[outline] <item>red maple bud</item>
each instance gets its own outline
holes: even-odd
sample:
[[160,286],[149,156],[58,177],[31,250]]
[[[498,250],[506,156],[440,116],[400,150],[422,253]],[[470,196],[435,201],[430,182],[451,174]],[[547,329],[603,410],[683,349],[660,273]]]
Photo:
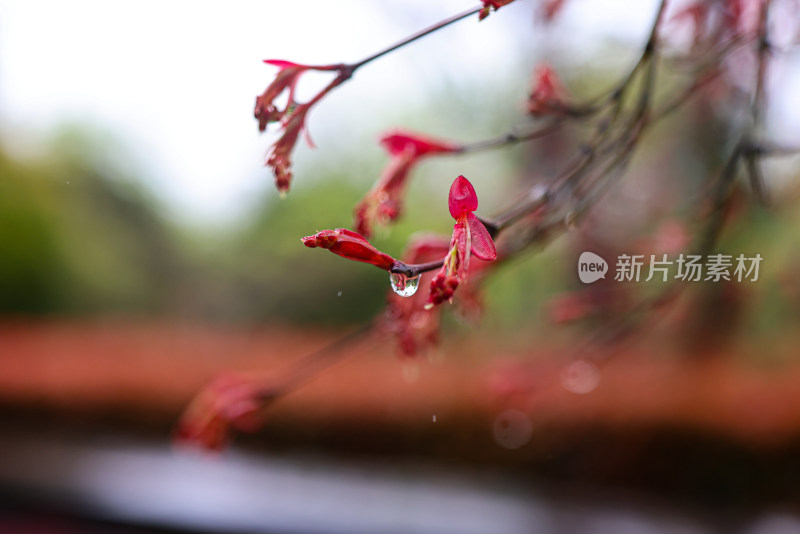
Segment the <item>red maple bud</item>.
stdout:
[[479,20],[485,19],[489,14],[491,10],[497,11],[501,7],[511,3],[515,0],[482,0],[483,4],[483,8],[479,12]]
[[[280,69],[274,80],[256,100],[254,114],[259,123],[259,131],[264,132],[269,123],[281,120],[289,107],[294,101],[293,97],[296,84],[300,77],[309,67],[290,62],[277,60],[264,60],[265,63],[280,67]],[[289,94],[287,104],[284,110],[279,110],[273,101],[288,88]]]
[[458,221],[464,220],[470,236],[471,246],[471,253],[480,259],[490,261],[496,259],[497,255],[493,241],[484,225],[473,213],[478,208],[478,198],[472,185],[464,176],[459,176],[451,186],[448,202],[450,214]]
[[448,208],[451,215],[454,219],[458,219],[476,210],[478,206],[478,200],[473,186],[465,177],[459,176],[451,185],[450,192],[448,198]]
[[393,133],[383,136],[380,141],[381,143],[391,155],[396,156],[411,149],[417,157],[432,153],[440,153],[453,152],[458,150],[459,146],[449,142],[436,139],[417,134],[397,130]]
[[534,116],[549,115],[555,115],[563,113],[566,109],[564,98],[565,91],[556,73],[548,64],[542,64],[536,70],[534,74],[534,79],[533,88],[528,101],[528,113]]
[[[339,69],[339,65],[309,66],[282,60],[264,60],[264,62],[280,69],[274,80],[256,100],[254,115],[259,124],[259,131],[264,132],[270,122],[280,122],[283,130],[282,136],[271,148],[265,164],[272,168],[276,178],[276,185],[281,194],[285,194],[289,189],[292,177],[290,157],[300,133],[305,128],[305,116],[311,106],[324,92],[317,96],[313,101],[306,104],[298,104],[294,98],[296,85],[301,75],[309,70],[324,71],[333,71]],[[280,110],[274,101],[287,90],[289,92],[284,108]]]
[[449,251],[445,258],[443,266],[434,276],[431,282],[429,296],[425,305],[427,309],[447,301],[451,301],[459,284],[465,281],[469,266],[469,255],[467,251],[469,246],[468,238],[465,221],[461,220],[455,224]]
[[496,259],[497,255],[493,241],[484,225],[473,213],[478,208],[478,199],[473,187],[465,177],[459,176],[451,186],[448,202],[449,211],[456,220],[448,252],[440,269],[431,281],[430,294],[425,307],[430,308],[443,302],[451,300],[457,287],[466,281],[469,270],[470,255],[474,254],[479,259],[490,261]]
[[266,160],[265,164],[273,169],[275,176],[277,188],[281,194],[285,194],[289,189],[293,174],[291,168],[291,154],[297,142],[299,135],[304,127],[305,116],[309,108],[309,105],[300,105],[289,116],[284,126],[284,130],[283,134],[280,138],[271,148]]
[[[259,131],[264,132],[269,123],[283,120],[287,114],[296,104],[294,97],[296,85],[301,75],[309,70],[326,71],[336,70],[339,66],[335,65],[314,66],[297,64],[289,61],[268,59],[263,62],[280,68],[275,78],[262,94],[257,97],[254,113],[255,117],[259,122]],[[283,110],[278,110],[275,100],[288,89],[287,101]]]
[[378,250],[360,234],[347,229],[340,228],[333,230],[324,230],[314,235],[301,238],[304,245],[310,248],[321,247],[345,258],[371,264],[383,270],[389,271],[396,262],[394,258]]
[[358,231],[366,236],[371,236],[373,224],[385,225],[395,220],[402,214],[403,208],[402,198],[412,169],[422,157],[433,154],[452,153],[459,150],[459,146],[448,142],[400,131],[382,137],[380,142],[391,155],[391,160],[379,179],[370,191],[355,208],[355,224]]
[[226,375],[218,378],[201,391],[191,403],[182,416],[176,429],[175,438],[178,443],[192,444],[211,451],[221,451],[227,444],[233,430],[252,432],[261,424],[260,409],[264,406],[265,396],[263,390],[253,381],[245,377],[237,375]]

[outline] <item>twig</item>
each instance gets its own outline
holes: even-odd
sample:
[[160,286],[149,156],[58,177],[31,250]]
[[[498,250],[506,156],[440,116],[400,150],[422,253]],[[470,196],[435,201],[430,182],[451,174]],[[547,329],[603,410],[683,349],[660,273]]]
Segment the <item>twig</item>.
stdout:
[[419,39],[458,21],[477,13],[484,7],[480,6],[452,16],[416,33],[401,41],[358,62],[345,66],[345,68],[352,72],[365,65],[381,57],[394,51]]
[[357,342],[366,339],[373,330],[373,324],[368,322],[321,348],[291,363],[278,374],[277,378],[271,376],[265,383],[260,396],[265,403],[286,395],[333,365],[340,362],[347,357],[353,355],[357,351],[344,349],[350,347]]

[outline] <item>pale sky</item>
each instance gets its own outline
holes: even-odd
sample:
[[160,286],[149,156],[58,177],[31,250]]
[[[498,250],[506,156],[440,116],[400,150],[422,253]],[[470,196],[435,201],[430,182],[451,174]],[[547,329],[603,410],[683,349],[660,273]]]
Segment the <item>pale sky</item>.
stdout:
[[[59,123],[85,121],[114,132],[144,166],[147,184],[178,217],[199,221],[223,221],[236,217],[252,194],[272,187],[273,177],[261,164],[270,138],[259,136],[252,112],[255,96],[265,88],[276,71],[260,61],[269,57],[309,63],[354,62],[440,19],[475,6],[477,0],[342,0],[242,0],[234,2],[99,0],[0,0],[0,128],[11,147],[24,148]],[[467,19],[365,68],[310,113],[309,124],[318,146],[359,125],[353,114],[373,118],[400,105],[419,104],[438,76],[469,81],[490,79],[504,69],[512,69],[539,44],[532,22],[535,0],[519,0],[480,23]],[[641,39],[652,17],[654,1],[628,2],[621,0],[570,0],[563,15],[570,25],[555,45],[583,46],[611,31],[626,39]],[[531,31],[529,43],[523,31]]]

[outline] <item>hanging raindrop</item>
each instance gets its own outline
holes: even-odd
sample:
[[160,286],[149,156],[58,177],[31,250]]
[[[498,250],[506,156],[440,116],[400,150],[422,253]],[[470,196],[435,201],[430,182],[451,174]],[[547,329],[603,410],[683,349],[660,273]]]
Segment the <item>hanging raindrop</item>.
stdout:
[[390,284],[394,292],[403,297],[409,297],[415,294],[418,288],[420,276],[409,278],[402,274],[394,273],[390,273]]

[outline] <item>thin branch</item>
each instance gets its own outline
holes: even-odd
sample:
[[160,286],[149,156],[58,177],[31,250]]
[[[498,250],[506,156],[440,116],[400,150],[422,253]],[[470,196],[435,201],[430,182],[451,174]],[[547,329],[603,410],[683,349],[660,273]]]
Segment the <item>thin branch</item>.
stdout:
[[444,259],[431,262],[416,264],[410,264],[397,260],[390,270],[390,273],[401,274],[409,278],[414,278],[424,272],[430,271],[441,268],[444,262]]
[[661,23],[666,6],[668,0],[661,0],[660,2],[643,51],[634,67],[630,70],[628,74],[611,93],[611,98],[616,101],[620,101],[626,89],[630,86],[638,71],[643,65],[651,59],[655,52],[656,48],[658,29]]
[[423,37],[441,29],[447,26],[477,13],[484,7],[480,6],[452,16],[416,33],[405,39],[358,62],[345,66],[345,68],[353,72],[359,68],[379,58],[415,41]]
[[[618,143],[622,142],[622,154],[633,149],[643,129],[645,119],[653,90],[655,75],[655,63],[654,56],[656,51],[658,28],[662,20],[667,1],[661,0],[645,48],[636,64],[631,70],[608,95],[604,103],[593,108],[596,112],[604,109],[609,105],[613,105],[609,117],[598,121],[588,144],[558,176],[553,179],[550,186],[540,195],[533,188],[524,203],[493,219],[499,231],[540,207],[567,189],[590,169],[599,152],[607,153],[618,148]],[[645,76],[645,81],[636,110],[629,126],[625,128],[617,140],[607,141],[607,133],[616,124],[620,117],[622,96],[635,79],[636,73],[645,65],[649,66]],[[600,175],[601,177],[620,162],[621,158],[616,158]],[[601,150],[604,144],[608,145],[607,150]]]
[[698,246],[699,254],[704,255],[708,254],[713,248],[716,241],[721,231],[723,225],[726,206],[729,200],[739,161],[742,156],[742,144],[740,140],[730,155],[714,188],[711,207],[711,212],[709,215],[709,220],[701,236]]
[[748,155],[752,154],[757,157],[781,157],[794,156],[800,154],[800,146],[794,146],[784,145],[768,141],[763,141],[759,142],[750,142],[743,145],[742,150]]
[[451,154],[464,154],[508,146],[540,138],[560,129],[564,119],[558,118],[544,126],[525,133],[510,132],[497,137],[473,143],[461,145],[458,149]]
[[719,74],[715,69],[697,78],[693,82],[674,98],[655,112],[653,114],[653,122],[657,122],[671,114],[681,107],[690,99],[697,94],[705,86],[717,78]]
[[767,26],[770,1],[766,0],[761,4],[759,17],[757,51],[756,53],[757,59],[757,64],[754,93],[751,105],[752,127],[754,136],[759,135],[762,127],[764,102],[764,92],[766,80],[767,57],[770,47],[767,31]]
[[758,161],[755,156],[745,156],[744,161],[752,192],[758,202],[763,206],[768,206],[770,203],[766,189],[765,180]]
[[510,226],[526,215],[545,205],[551,200],[551,196],[547,187],[540,185],[536,185],[527,193],[523,202],[517,206],[510,209],[502,214],[492,218],[480,218],[493,238],[504,229]]
[[[749,139],[761,137],[763,129],[763,119],[765,103],[765,87],[767,72],[767,56],[770,49],[767,26],[770,2],[766,0],[761,5],[759,17],[757,49],[756,53],[757,63],[755,85],[751,105],[751,123]],[[766,206],[768,202],[768,198],[764,178],[760,168],[760,163],[757,159],[757,154],[753,151],[743,151],[744,160],[753,194],[760,204]]]
[[277,376],[266,379],[260,393],[260,398],[266,403],[286,395],[322,372],[356,352],[352,350],[342,350],[351,347],[354,343],[364,340],[373,330],[373,324],[370,321],[317,350],[287,365]]

